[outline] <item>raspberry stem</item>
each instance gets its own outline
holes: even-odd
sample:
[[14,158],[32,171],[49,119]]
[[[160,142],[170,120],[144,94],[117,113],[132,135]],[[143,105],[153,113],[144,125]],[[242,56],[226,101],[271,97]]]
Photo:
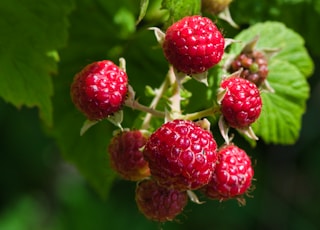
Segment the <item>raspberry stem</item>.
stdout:
[[[159,89],[156,89],[156,94],[151,103],[149,107],[153,109],[155,109],[161,98],[167,89],[170,83],[169,79],[167,76],[161,85]],[[145,117],[141,126],[141,129],[148,129],[149,127],[150,122],[153,115],[152,113],[147,113]]]
[[196,112],[187,114],[182,116],[183,119],[190,120],[195,120],[210,116],[211,116],[215,118],[217,114],[221,113],[220,112],[220,108],[219,107],[214,105],[214,106],[211,107],[207,109],[205,109],[201,111]]
[[170,79],[170,84],[173,85],[173,94],[169,99],[170,103],[171,102],[170,106],[171,110],[172,113],[177,114],[181,114],[181,103],[180,86],[176,78],[176,76],[174,70],[172,66],[170,66],[167,77],[168,78]]
[[140,110],[140,111],[152,114],[154,116],[158,117],[163,118],[165,117],[165,113],[161,111],[151,108],[139,103],[137,100],[132,100],[134,101],[126,101],[125,104],[126,106],[131,108],[135,110]]

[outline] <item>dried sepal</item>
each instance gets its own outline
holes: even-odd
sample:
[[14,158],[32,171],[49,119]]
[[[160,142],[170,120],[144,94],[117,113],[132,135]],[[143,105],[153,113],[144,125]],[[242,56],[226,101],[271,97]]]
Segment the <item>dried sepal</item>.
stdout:
[[124,58],[122,57],[120,58],[119,59],[119,68],[125,72],[126,72],[126,62]]
[[209,120],[205,118],[204,118],[200,120],[199,120],[196,122],[195,123],[205,130],[210,131],[211,124]]
[[231,15],[229,8],[229,7],[230,6],[226,7],[223,11],[218,14],[218,17],[223,20],[230,24],[233,27],[237,29],[239,29],[239,27],[234,21]]
[[218,87],[217,94],[217,103],[220,104],[221,104],[221,102],[225,96],[227,92],[228,89],[227,88],[225,89],[220,87],[219,89]]
[[87,118],[83,124],[80,130],[80,136],[83,136],[86,131],[93,126],[99,122],[98,120],[88,120]]
[[275,93],[275,91],[267,80],[264,80],[261,85],[260,87],[260,91],[263,92],[271,93]]
[[208,88],[208,71],[206,71],[201,73],[195,74],[193,74],[190,76],[199,82],[205,84]]
[[118,127],[122,130],[123,130],[123,128],[121,124],[123,120],[123,110],[120,110],[118,111],[112,115],[107,118],[107,120],[113,124]]
[[248,127],[240,129],[236,129],[241,133],[242,133],[251,139],[256,141],[260,139],[255,135],[255,134],[251,126],[248,126]]
[[165,38],[165,34],[162,30],[157,27],[150,27],[149,30],[153,30],[154,32],[154,36],[155,34],[156,39],[161,46],[162,46],[163,43]]
[[222,115],[221,115],[218,122],[218,126],[221,134],[226,144],[229,144],[231,141],[231,139],[228,134],[230,128],[229,126]]
[[256,46],[259,39],[259,36],[257,35],[254,37],[248,42],[246,43],[241,52],[242,53],[250,53],[254,51]]
[[202,204],[206,202],[204,201],[200,201],[197,195],[191,190],[187,190],[187,194],[189,198],[192,202],[198,204]]
[[225,38],[224,50],[225,49],[227,49],[225,48],[234,43],[240,43],[243,41],[233,39],[231,38]]
[[[177,70],[176,68],[172,67],[175,79],[176,83],[177,81],[178,87],[183,88],[183,81],[187,78],[185,77],[189,76],[184,73]],[[173,82],[172,83],[173,85]]]

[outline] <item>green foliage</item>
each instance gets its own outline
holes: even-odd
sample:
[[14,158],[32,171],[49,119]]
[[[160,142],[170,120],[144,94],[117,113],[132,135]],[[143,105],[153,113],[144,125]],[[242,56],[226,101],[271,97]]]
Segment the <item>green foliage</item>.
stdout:
[[291,28],[303,36],[306,42],[310,52],[318,56],[320,55],[320,47],[317,36],[313,36],[318,29],[318,26],[320,22],[320,1],[316,0],[262,0],[258,2],[246,1],[236,1],[238,0],[232,2],[230,10],[233,18],[237,24],[244,26],[250,25],[254,25],[255,23],[270,20],[283,22],[287,27]]
[[253,124],[254,131],[259,136],[267,143],[282,144],[291,144],[295,143],[299,136],[301,128],[302,116],[305,112],[306,106],[306,101],[309,96],[309,87],[302,74],[298,72],[295,66],[287,62],[275,59],[271,61],[269,65],[270,69],[268,80],[270,84],[275,91],[275,93],[262,93],[263,109],[260,117],[257,122]]
[[[313,61],[319,62],[320,46],[316,33],[320,24],[320,0],[290,0],[232,1],[230,10],[233,20],[241,26],[238,31],[214,16],[215,21],[226,36],[242,41],[227,48],[227,54],[234,55],[240,52],[243,44],[259,34],[258,49],[280,48],[280,52],[270,58],[268,81],[276,93],[262,92],[263,108],[261,117],[253,126],[256,133],[263,141],[258,141],[254,149],[236,133],[234,140],[246,148],[256,163],[253,199],[248,199],[245,207],[239,208],[234,200],[224,202],[210,201],[203,205],[197,205],[190,202],[178,224],[174,222],[162,225],[146,220],[137,208],[134,199],[135,184],[119,180],[111,169],[107,153],[107,146],[114,131],[118,128],[105,120],[90,128],[82,137],[79,130],[86,118],[71,103],[69,90],[74,75],[86,65],[96,60],[109,59],[117,64],[120,56],[127,60],[127,74],[141,104],[149,105],[152,99],[168,72],[168,64],[153,34],[146,28],[157,26],[163,29],[184,16],[200,13],[200,0],[142,0],[138,1],[124,0],[111,1],[103,0],[10,0],[1,0],[0,5],[0,126],[3,134],[1,139],[0,196],[0,229],[45,229],[52,230],[75,229],[184,229],[255,229],[259,228],[276,229],[319,229],[319,196],[320,186],[318,178],[320,160],[319,127],[319,69],[313,67]],[[209,88],[192,79],[186,82],[182,97],[186,98],[182,105],[184,113],[192,113],[212,106],[216,100],[216,92],[223,74],[222,63],[209,71]],[[145,114],[125,107],[123,128],[139,128]],[[158,109],[166,108],[168,98],[172,93],[170,88],[159,104]],[[211,127],[218,142],[223,140],[213,119]],[[151,123],[151,130],[161,125],[163,119],[154,119]],[[68,163],[75,166],[79,174]]]
[[47,125],[52,125],[52,105],[51,98],[53,94],[52,75],[57,73],[57,62],[59,58],[57,50],[66,44],[68,24],[67,17],[74,6],[71,1],[54,1],[47,0],[37,4],[30,0],[20,1],[12,0],[14,1],[0,1],[0,26],[1,30],[0,41],[0,97],[18,107],[25,106],[32,107],[37,106],[40,112],[40,116]]
[[[5,213],[2,221],[0,221],[0,229],[10,230],[19,229],[26,229],[26,225],[29,229],[34,229],[34,230],[38,229],[40,230],[44,220],[45,216],[41,206],[34,200],[30,197],[25,197],[15,202],[15,203],[12,209],[13,210],[9,210]],[[17,221],[17,219],[19,220],[21,221]],[[28,213],[28,215],[25,214]]]
[[136,24],[139,24],[142,19],[143,19],[146,14],[148,7],[149,4],[149,0],[141,0],[140,5],[140,13],[138,18]]
[[[306,102],[309,96],[309,86],[305,78],[312,74],[313,70],[313,63],[304,46],[304,40],[295,32],[285,27],[282,23],[274,22],[267,22],[265,23],[259,23],[241,32],[241,33],[234,38],[245,43],[250,41],[256,36],[260,36],[256,48],[257,50],[280,49],[277,53],[270,58],[269,63],[269,75],[267,79],[271,86],[276,91],[273,93],[262,93],[263,103],[262,113],[259,119],[253,126],[254,130],[258,136],[261,136],[265,142],[269,143],[284,144],[292,144],[298,139],[301,126],[301,120],[306,108]],[[236,43],[231,47],[230,54],[239,54],[243,45]]]
[[170,26],[173,22],[177,21],[185,16],[190,15],[195,15],[200,14],[201,5],[201,1],[195,0],[183,0],[185,1],[177,0],[163,0],[162,3],[162,8],[168,10],[169,12],[169,18],[166,24],[166,26]]
[[[68,46],[61,51],[60,74],[54,78],[55,95],[53,98],[54,112],[54,128],[48,131],[56,140],[65,159],[75,165],[82,174],[97,191],[102,197],[106,197],[115,177],[114,173],[110,168],[106,149],[115,128],[111,123],[103,122],[98,124],[93,127],[82,136],[80,136],[80,129],[85,120],[84,116],[76,110],[70,99],[70,86],[75,73],[79,71],[83,66],[94,60],[107,59],[117,59],[119,54],[123,51],[125,43],[120,42],[131,35],[136,28],[129,25],[135,24],[135,17],[133,17],[132,10],[129,6],[124,7],[113,2],[96,1],[93,5],[91,2],[78,2],[76,10],[72,14],[70,18],[71,27]],[[89,9],[96,14],[89,14],[85,9]],[[119,15],[125,15],[125,17],[119,17]],[[109,36],[114,33],[116,36]]]
[[[46,132],[55,139],[65,160],[72,163],[98,192],[102,197],[106,197],[116,177],[110,167],[106,148],[116,127],[106,121],[100,122],[82,136],[78,135],[85,118],[71,103],[69,90],[74,75],[86,65],[93,61],[104,59],[109,59],[117,63],[121,56],[127,60],[127,74],[140,102],[147,105],[151,102],[151,97],[145,97],[145,86],[149,85],[149,91],[160,86],[168,71],[168,64],[152,32],[146,29],[152,26],[166,27],[186,15],[200,14],[200,1],[190,0],[185,1],[175,0],[151,1],[141,0],[141,2],[124,0],[112,1],[97,0],[91,1],[55,1],[43,0],[36,4],[31,1],[14,1],[0,3],[0,12],[2,16],[0,20],[1,33],[0,38],[0,97],[16,106],[38,107],[42,121],[46,124]],[[287,144],[297,141],[301,127],[301,117],[305,112],[309,91],[307,77],[312,74],[313,65],[301,36],[279,23],[268,22],[252,26],[238,34],[235,38],[244,42],[259,34],[258,48],[281,48],[280,52],[270,60],[270,71],[269,82],[276,92],[263,94],[264,107],[261,118],[254,126],[256,132],[265,142]],[[204,109],[214,103],[218,82],[222,74],[220,66],[210,70],[209,79],[210,89],[193,80],[188,81],[183,96],[187,99],[183,105],[185,112],[195,112],[200,109]],[[235,15],[235,20],[240,13],[243,17],[239,22],[245,24],[252,24],[270,15],[265,13],[270,3],[265,1],[258,2],[254,6],[252,15],[246,14],[248,2],[236,1],[242,3]],[[125,107],[123,127],[139,128],[143,115]],[[234,44],[230,50],[230,54],[239,53],[242,44]],[[163,120],[153,120],[151,129],[155,129]],[[274,4],[273,10],[282,8],[282,4]],[[160,109],[164,109],[167,101],[161,101]]]

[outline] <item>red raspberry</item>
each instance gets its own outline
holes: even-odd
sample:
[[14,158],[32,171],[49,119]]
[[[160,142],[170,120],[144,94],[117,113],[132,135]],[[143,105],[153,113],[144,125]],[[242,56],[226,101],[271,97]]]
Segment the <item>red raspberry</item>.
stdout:
[[71,88],[71,97],[73,102],[78,109],[84,113],[89,120],[99,120],[107,117],[120,110],[125,100],[128,86],[128,79],[127,74],[112,62],[107,60],[103,60],[89,64],[82,71],[75,75]]
[[200,190],[205,193],[208,198],[215,199],[224,200],[226,199],[238,197],[246,193],[250,187],[254,173],[253,169],[251,165],[251,161],[249,157],[246,152],[233,144],[229,144],[222,147],[218,152],[218,161],[212,178],[208,185],[205,186]]
[[221,111],[225,120],[226,120],[230,127],[242,129],[247,127],[255,121],[260,115],[262,106],[262,102],[259,91],[256,85],[248,80],[238,77],[233,77],[225,79],[221,84],[221,87],[227,90],[225,95],[221,102]]
[[133,131],[124,131],[118,134],[112,138],[110,143],[108,147],[108,151],[110,156],[110,160],[112,168],[121,176],[125,179],[133,181],[137,181],[145,178],[150,176],[150,172],[147,161],[145,161],[141,150],[144,146],[147,140],[147,138],[138,130]]
[[149,219],[160,222],[170,221],[174,219],[176,216],[182,212],[188,201],[188,197],[186,191],[180,191],[172,189],[168,189],[160,186],[153,180],[145,180],[137,184],[135,199],[138,207],[141,212]]
[[167,29],[163,45],[164,54],[168,61],[179,71],[190,75],[204,72],[219,62],[222,58],[224,51],[224,38],[223,36],[215,25],[209,18],[198,16],[187,16],[172,25]]
[[164,124],[151,135],[147,142],[143,153],[147,162],[148,160],[152,176],[157,180],[160,185],[170,188],[181,190],[194,190],[208,183],[210,179],[217,160],[217,145],[211,133],[203,129],[191,121],[185,120],[174,120]]
[[268,64],[267,60],[265,56],[262,52],[256,50],[246,53],[242,53],[236,57],[234,61],[231,64],[231,71],[236,71],[240,69],[241,68],[243,68],[243,71],[242,71],[240,76],[254,83],[259,87],[265,80],[267,78],[268,72]]

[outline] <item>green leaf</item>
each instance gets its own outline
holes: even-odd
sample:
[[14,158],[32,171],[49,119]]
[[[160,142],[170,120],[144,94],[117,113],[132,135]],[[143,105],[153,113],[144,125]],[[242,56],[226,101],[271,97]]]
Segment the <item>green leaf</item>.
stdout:
[[298,139],[301,126],[301,122],[302,116],[305,112],[306,102],[309,96],[309,85],[303,76],[296,67],[289,63],[281,60],[273,59],[269,65],[269,70],[268,81],[276,93],[270,93],[262,92],[262,102],[263,100],[262,112],[258,121],[253,124],[253,128],[256,134],[257,135],[263,138],[266,143],[292,144]]
[[314,2],[314,7],[316,11],[320,14],[320,1],[316,1],[316,0]]
[[[320,0],[283,0],[269,1],[265,0],[254,3],[250,1],[233,1],[230,7],[231,14],[236,23],[241,26],[253,25],[257,22],[261,22],[269,20],[282,22],[289,27],[303,36],[310,52],[315,55],[320,55],[320,47],[318,39],[314,34],[318,30],[320,22]],[[250,13],[248,14],[248,9],[250,9]]]
[[[60,52],[61,60],[59,67],[59,75],[53,78],[55,93],[53,98],[54,112],[54,122],[55,126],[47,131],[55,138],[64,159],[75,166],[80,173],[97,192],[101,197],[105,198],[108,194],[115,177],[113,170],[111,169],[107,152],[107,146],[112,136],[113,130],[117,128],[108,121],[101,121],[94,125],[80,137],[80,130],[87,117],[80,113],[72,103],[70,96],[70,88],[74,75],[90,62],[106,59],[113,60],[117,65],[120,56],[117,55],[122,52],[121,40],[118,39],[122,32],[127,30],[119,26],[119,21],[115,20],[116,16],[121,10],[122,4],[112,1],[79,1],[75,10],[70,18],[71,26],[69,32],[69,37],[68,46]],[[88,9],[95,13],[88,15]]]
[[[54,130],[51,130],[51,133],[55,138],[60,148],[62,154],[65,160],[75,165],[81,174],[88,180],[89,184],[93,186],[103,199],[108,195],[108,193],[110,188],[115,178],[115,173],[111,170],[107,151],[107,147],[112,136],[112,131],[114,127],[111,123],[103,121],[93,126],[82,136],[79,135],[80,128],[85,119],[78,111],[63,110],[64,114],[56,114],[56,119],[59,119]],[[63,98],[61,97],[59,102],[63,102]],[[57,103],[54,105],[58,107]]]
[[116,13],[114,16],[114,23],[119,26],[118,36],[123,39],[129,37],[135,30],[135,20],[134,16],[131,11],[126,8],[120,8]]
[[[84,135],[80,136],[79,132],[86,118],[73,105],[70,98],[70,86],[76,73],[91,62],[105,59],[112,60],[115,64],[119,64],[119,58],[123,56],[126,60],[126,70],[131,83],[139,98],[144,95],[145,85],[150,83],[151,87],[158,84],[167,71],[167,63],[162,55],[162,50],[154,47],[156,43],[153,33],[146,29],[132,31],[133,35],[127,38],[121,34],[129,32],[125,27],[119,27],[119,21],[115,20],[119,12],[134,11],[137,5],[131,6],[128,1],[121,0],[117,1],[93,0],[95,1],[79,1],[76,8],[71,15],[68,46],[60,52],[61,60],[59,64],[59,75],[53,78],[55,93],[53,98],[54,112],[54,127],[48,131],[56,140],[64,159],[73,164],[102,198],[107,196],[116,176],[110,165],[107,148],[113,133],[117,128],[107,120],[99,122],[86,131]],[[136,112],[130,108],[124,107],[123,128],[131,128],[135,119]],[[147,105],[146,100],[143,96],[139,101]],[[95,13],[88,15],[88,9]],[[165,71],[161,72],[161,66],[165,67]],[[123,11],[124,7],[128,10]]]
[[309,96],[309,86],[306,79],[313,71],[313,63],[304,46],[304,41],[301,36],[286,27],[282,23],[276,22],[266,22],[264,23],[259,23],[241,32],[241,33],[234,38],[243,42],[243,44],[236,43],[230,48],[230,53],[235,55],[239,53],[246,42],[248,42],[258,35],[259,39],[255,49],[275,49],[280,48],[280,51],[269,59],[269,72],[267,80],[271,86],[275,91],[275,93],[262,93],[263,106],[261,115],[257,122],[253,123],[253,128],[256,134],[262,138],[266,143],[287,144],[292,144],[298,139],[301,126],[301,120],[306,108],[306,102]]
[[146,14],[149,3],[149,0],[141,0],[140,5],[140,11],[139,16],[136,22],[136,25],[139,24]]
[[53,91],[51,75],[57,72],[57,61],[58,56],[56,50],[62,47],[66,44],[68,23],[66,17],[70,12],[73,7],[72,2],[62,0],[56,1],[44,0],[40,1],[36,4],[31,0],[20,1],[18,0],[0,1],[0,28],[1,32],[0,39],[0,96],[6,101],[18,107],[24,106],[31,107],[38,106],[40,112],[40,116],[47,125],[52,125],[52,105],[51,98]]
[[251,40],[258,35],[259,39],[256,48],[259,49],[281,49],[273,58],[280,59],[291,63],[299,69],[304,76],[309,77],[313,72],[314,66],[312,60],[304,46],[304,41],[302,37],[298,34],[292,30],[288,28],[283,24],[279,22],[267,22],[263,23],[258,23],[248,29],[243,31],[234,38],[243,42],[241,43],[234,43],[230,52],[233,53],[239,53],[242,48],[244,43]]
[[195,15],[200,14],[201,6],[201,1],[197,0],[183,0],[185,1],[177,0],[163,0],[162,3],[162,8],[168,10],[169,12],[169,18],[166,24],[166,26],[168,26],[182,18],[189,15]]

